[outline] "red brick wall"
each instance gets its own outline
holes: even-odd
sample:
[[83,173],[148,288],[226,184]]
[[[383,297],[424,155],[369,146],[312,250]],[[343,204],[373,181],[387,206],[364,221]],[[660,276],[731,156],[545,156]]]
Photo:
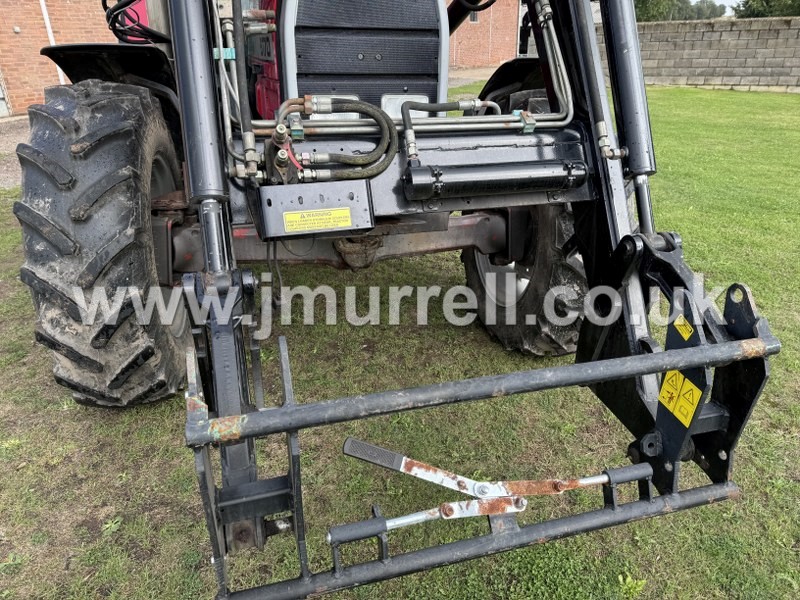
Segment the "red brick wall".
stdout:
[[[28,104],[43,102],[43,88],[59,84],[57,69],[50,60],[39,55],[40,49],[49,44],[39,0],[0,0],[0,72],[4,80],[11,111],[16,115],[24,114]],[[116,40],[107,28],[100,0],[45,0],[56,44],[91,42],[112,42]],[[15,34],[15,27],[21,31]]]
[[493,67],[517,56],[520,0],[498,0],[491,8],[478,13],[478,22],[471,22],[468,18],[450,38],[450,67],[458,68]]

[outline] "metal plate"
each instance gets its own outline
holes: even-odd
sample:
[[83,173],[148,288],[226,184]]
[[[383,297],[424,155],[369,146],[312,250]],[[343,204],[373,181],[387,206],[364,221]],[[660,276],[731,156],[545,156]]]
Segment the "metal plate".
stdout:
[[284,186],[270,186],[259,188],[261,210],[262,230],[266,238],[278,238],[294,236],[306,236],[340,231],[345,232],[374,228],[374,222],[368,182],[364,180],[312,183]]

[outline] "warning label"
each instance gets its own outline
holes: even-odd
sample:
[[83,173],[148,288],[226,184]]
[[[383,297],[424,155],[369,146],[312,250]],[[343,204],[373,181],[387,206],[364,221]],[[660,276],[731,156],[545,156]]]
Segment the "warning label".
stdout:
[[660,401],[685,427],[689,427],[702,395],[702,391],[679,371],[668,371],[664,377],[659,396]]
[[683,315],[680,315],[675,319],[674,324],[675,328],[685,341],[688,341],[694,332],[694,328],[689,322]]
[[287,212],[283,214],[284,224],[285,233],[295,233],[317,231],[323,231],[352,228],[351,208],[347,207],[342,208]]

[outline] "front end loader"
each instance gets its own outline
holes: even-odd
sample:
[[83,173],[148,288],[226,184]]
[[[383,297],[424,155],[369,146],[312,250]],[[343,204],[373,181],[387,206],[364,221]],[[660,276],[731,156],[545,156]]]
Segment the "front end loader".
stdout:
[[[449,36],[470,16],[491,8],[497,0],[419,0],[415,2],[304,0],[101,0],[109,26],[121,43],[54,46],[43,50],[74,83],[46,90],[46,103],[30,107],[31,140],[17,149],[23,169],[23,198],[13,207],[24,231],[25,261],[20,277],[30,288],[37,313],[36,340],[53,350],[54,376],[81,404],[124,408],[186,392],[186,442],[194,456],[220,598],[304,598],[734,498],[740,491],[731,476],[735,447],[769,375],[768,358],[781,350],[746,285],[731,285],[720,312],[685,261],[680,236],[655,228],[649,180],[656,170],[633,0],[600,0],[606,56],[601,55],[590,0],[526,0],[519,41],[536,52],[502,65],[475,99],[448,101]],[[259,311],[258,291],[265,280],[242,266],[266,263],[271,281],[280,280],[280,264],[309,263],[364,270],[382,259],[461,250],[467,285],[476,297],[476,311],[487,332],[507,349],[537,356],[576,355],[572,364],[315,402],[296,401],[286,341],[258,335],[272,310]],[[354,420],[571,386],[587,386],[630,433],[629,463],[567,479],[498,481],[462,476],[393,451],[363,440],[343,439],[345,455],[463,494],[463,499],[405,515],[383,515],[376,507],[364,521],[331,524],[327,537],[332,569],[313,573],[308,559],[299,432]],[[228,577],[227,557],[240,548],[262,546],[274,534],[295,537],[298,576],[248,590],[233,590]],[[434,520],[488,518],[487,534],[412,551],[391,549],[392,532]],[[528,525],[517,522],[532,496],[567,494],[576,489],[597,489],[598,509]],[[260,477],[255,440],[270,437],[285,442],[289,469],[270,478]],[[278,344],[281,398],[269,398],[261,367],[262,344]],[[176,295],[170,318],[158,311],[140,320],[142,297]],[[345,560],[342,547],[363,540],[377,540],[374,559],[355,563]],[[692,460],[707,479],[700,487],[688,485],[680,467]],[[110,314],[88,318],[87,304],[100,296],[112,298]],[[668,324],[654,324],[652,310],[661,298],[671,307]],[[261,307],[271,308],[272,296],[262,294]]]

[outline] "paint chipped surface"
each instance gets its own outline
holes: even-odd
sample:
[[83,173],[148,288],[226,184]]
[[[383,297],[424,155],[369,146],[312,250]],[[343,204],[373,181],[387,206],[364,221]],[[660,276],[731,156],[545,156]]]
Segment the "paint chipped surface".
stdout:
[[243,425],[247,420],[247,415],[236,415],[234,416],[217,418],[210,421],[208,430],[209,434],[215,442],[223,442],[237,440],[241,438],[241,429]]
[[476,501],[478,505],[477,508],[478,515],[493,515],[504,514],[515,508],[514,503],[515,498],[503,497],[498,498],[489,498]]
[[196,395],[191,395],[187,394],[186,399],[186,408],[187,412],[191,413],[196,412],[208,412],[208,406]]
[[471,493],[468,482],[462,477],[454,473],[406,457],[402,463],[401,471],[423,480],[457,491],[465,493]]
[[742,355],[745,359],[758,358],[765,356],[767,351],[767,347],[763,340],[756,338],[755,339],[745,340],[741,341]]

